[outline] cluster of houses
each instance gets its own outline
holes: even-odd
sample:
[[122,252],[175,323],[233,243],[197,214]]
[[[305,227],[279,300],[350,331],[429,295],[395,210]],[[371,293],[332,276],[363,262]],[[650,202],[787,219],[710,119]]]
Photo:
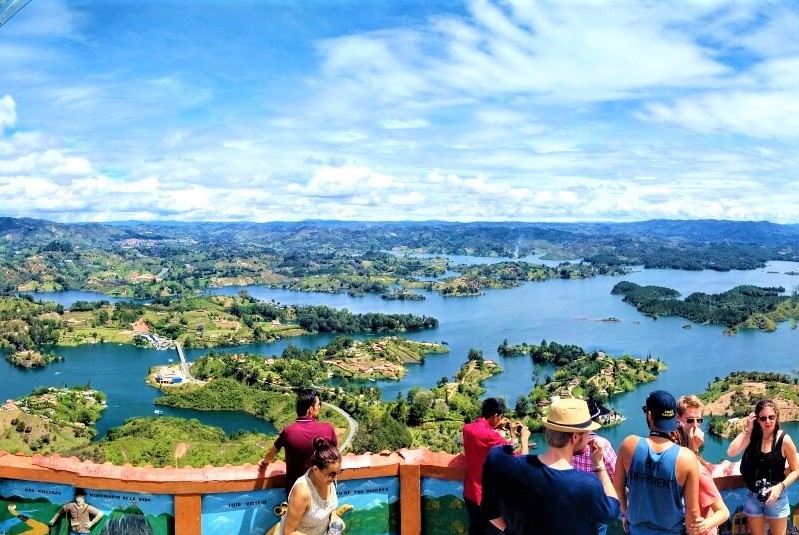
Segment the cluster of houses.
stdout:
[[173,341],[167,338],[162,337],[154,333],[146,332],[142,332],[135,335],[136,338],[141,338],[145,340],[159,350],[165,350],[171,348],[173,345]]
[[[0,410],[5,411],[14,411],[18,410],[29,413],[33,412],[44,420],[48,420],[57,412],[54,407],[59,403],[62,396],[80,394],[87,404],[93,404],[100,403],[105,405],[105,401],[101,400],[96,397],[97,391],[91,390],[76,391],[72,389],[50,387],[46,393],[40,395],[27,397],[22,403],[12,399],[7,399],[4,404],[0,406]],[[73,422],[72,425],[76,427],[86,427],[82,422]]]

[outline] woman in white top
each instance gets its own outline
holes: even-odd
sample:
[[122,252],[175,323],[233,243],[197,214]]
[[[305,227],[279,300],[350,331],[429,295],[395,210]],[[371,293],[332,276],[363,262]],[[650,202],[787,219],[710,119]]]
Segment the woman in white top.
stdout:
[[339,518],[335,511],[338,506],[335,481],[341,470],[341,457],[336,447],[323,438],[315,438],[314,443],[314,451],[308,471],[296,481],[289,492],[288,501],[288,509],[283,519],[280,534],[285,535],[325,535],[331,523]]

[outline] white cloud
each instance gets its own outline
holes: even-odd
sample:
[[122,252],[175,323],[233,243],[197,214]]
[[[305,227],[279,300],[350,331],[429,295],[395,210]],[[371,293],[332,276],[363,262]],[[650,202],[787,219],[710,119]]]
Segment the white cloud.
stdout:
[[[338,218],[369,219],[638,219],[652,217],[743,217],[799,221],[799,195],[792,187],[799,161],[799,46],[792,37],[799,10],[790,2],[740,3],[721,1],[681,4],[625,1],[532,2],[475,0],[463,6],[431,5],[424,16],[410,7],[402,20],[378,17],[346,25],[323,3],[307,11],[307,21],[271,17],[271,3],[246,4],[260,16],[231,33],[222,33],[238,11],[221,4],[212,11],[221,24],[209,27],[206,10],[189,20],[170,3],[144,3],[135,19],[123,24],[97,0],[76,4],[38,0],[27,7],[0,45],[5,96],[0,101],[0,190],[7,212],[65,220],[170,219],[203,220]],[[275,39],[263,40],[263,20],[273,21]],[[61,18],[44,14],[49,5]],[[42,31],[30,24],[40,18]]]
[[308,181],[305,186],[295,182],[287,186],[287,191],[291,193],[314,196],[329,197],[343,197],[361,194],[366,191],[370,191],[393,188],[395,183],[390,176],[375,172],[367,167],[351,165],[347,165],[340,167],[325,166],[315,170],[312,177]]
[[799,137],[799,88],[795,91],[769,92],[739,92],[713,93],[698,97],[681,99],[672,104],[653,104],[648,106],[642,118],[656,122],[676,123],[685,128],[702,133],[735,133],[755,137]]
[[387,199],[390,204],[395,205],[417,205],[425,201],[425,197],[420,193],[416,191],[405,194],[395,194],[389,195]]
[[392,119],[385,119],[377,122],[378,125],[383,128],[388,130],[407,129],[414,129],[427,127],[430,123],[423,119],[410,119],[406,120]]
[[4,95],[0,100],[0,135],[2,135],[5,129],[15,125],[17,118],[15,100],[9,95]]

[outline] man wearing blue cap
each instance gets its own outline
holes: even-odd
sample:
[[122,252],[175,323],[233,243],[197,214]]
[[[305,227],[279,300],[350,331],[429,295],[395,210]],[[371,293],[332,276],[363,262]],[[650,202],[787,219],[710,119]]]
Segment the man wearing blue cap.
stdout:
[[699,516],[698,491],[698,465],[695,455],[688,449],[673,443],[671,433],[677,429],[676,402],[671,394],[661,389],[649,394],[643,407],[650,434],[644,438],[632,435],[624,440],[619,451],[615,473],[614,484],[620,500],[625,531],[632,535],[681,534],[688,525],[690,533]]

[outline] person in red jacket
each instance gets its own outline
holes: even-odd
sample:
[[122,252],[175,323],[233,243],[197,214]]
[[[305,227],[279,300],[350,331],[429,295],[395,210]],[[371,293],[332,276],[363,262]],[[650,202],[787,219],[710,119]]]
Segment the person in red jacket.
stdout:
[[[471,423],[465,424],[462,431],[466,465],[466,474],[464,482],[464,498],[469,518],[469,535],[484,535],[495,532],[480,509],[480,504],[482,497],[482,483],[483,465],[491,448],[497,445],[514,444],[518,433],[520,440],[520,451],[524,454],[528,454],[530,430],[517,421],[512,426],[504,415],[507,410],[504,400],[495,398],[488,398],[482,403],[481,416]],[[498,432],[502,429],[508,429],[510,433],[510,442]]]

